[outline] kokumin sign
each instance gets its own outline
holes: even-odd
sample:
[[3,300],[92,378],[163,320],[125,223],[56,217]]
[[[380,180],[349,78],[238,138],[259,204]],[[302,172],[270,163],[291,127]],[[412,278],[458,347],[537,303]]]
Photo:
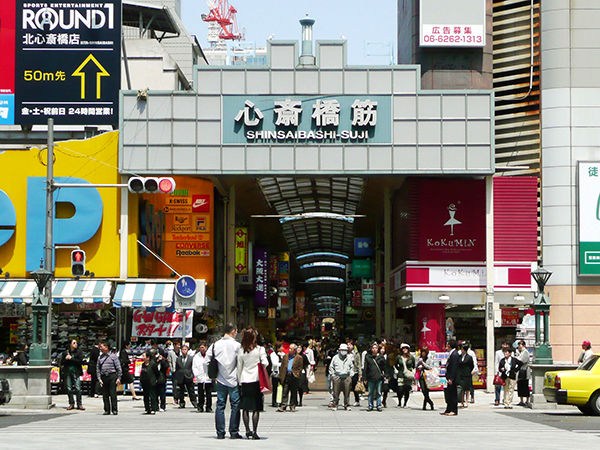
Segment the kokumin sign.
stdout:
[[391,143],[391,100],[389,96],[360,96],[223,96],[224,116],[232,119],[224,122],[223,143],[349,143]]
[[14,75],[0,77],[0,124],[45,124],[49,118],[54,118],[56,124],[116,124],[118,120],[118,97],[120,79],[121,0],[64,2],[30,2],[22,0],[7,0],[2,3],[1,28],[0,51],[3,55],[2,72]]

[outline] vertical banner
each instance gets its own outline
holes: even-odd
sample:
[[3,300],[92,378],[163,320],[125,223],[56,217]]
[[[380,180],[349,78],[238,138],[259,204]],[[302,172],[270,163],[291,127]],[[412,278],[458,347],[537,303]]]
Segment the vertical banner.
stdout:
[[235,275],[243,275],[248,274],[248,227],[238,227],[235,231]]
[[439,352],[445,351],[445,304],[417,304],[417,327],[418,333],[417,344],[419,349],[426,346],[432,351]]
[[305,300],[306,300],[304,291],[297,291],[295,295],[296,297],[296,312],[300,318],[304,318],[305,314]]
[[367,307],[374,307],[375,305],[374,284],[374,280],[371,278],[363,278],[361,283],[362,287],[362,292],[361,296],[362,300],[362,306]]
[[600,275],[600,162],[579,162],[578,169],[578,186],[579,202],[578,206],[579,222],[579,275]]
[[279,264],[279,272],[278,291],[278,295],[281,301],[281,305],[284,306],[289,307],[290,304],[289,299],[290,292],[289,291],[290,286],[289,277],[289,266],[290,256],[288,252],[283,252],[278,254]]
[[[30,2],[26,0],[17,0],[16,16],[15,83],[15,124],[46,124],[49,117],[54,119],[57,125],[73,124],[88,125],[117,125],[119,116],[118,100],[120,85],[121,55],[121,0],[105,0],[98,2],[83,0],[62,3]],[[7,1],[3,0],[2,9]]]
[[268,246],[256,245],[253,252],[254,260],[255,290],[255,299],[254,304],[255,308],[260,307],[269,307],[268,300]]
[[14,105],[15,83],[15,35],[16,13],[16,0],[2,0],[0,8],[0,112],[0,125],[7,125],[14,124]]

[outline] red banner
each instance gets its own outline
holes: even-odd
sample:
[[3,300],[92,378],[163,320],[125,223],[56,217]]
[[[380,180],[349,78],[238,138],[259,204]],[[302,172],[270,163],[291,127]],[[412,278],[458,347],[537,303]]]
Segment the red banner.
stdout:
[[471,261],[476,262],[485,260],[485,213],[486,197],[484,180],[440,179],[424,179],[418,181],[418,225],[417,230],[419,243],[418,248],[418,260],[423,261]]
[[445,304],[417,304],[417,314],[418,348],[426,346],[432,351],[441,352],[445,351]]

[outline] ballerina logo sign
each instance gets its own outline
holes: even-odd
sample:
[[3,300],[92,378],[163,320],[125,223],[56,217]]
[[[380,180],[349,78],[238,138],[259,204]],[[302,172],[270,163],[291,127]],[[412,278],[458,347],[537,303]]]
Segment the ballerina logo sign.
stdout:
[[419,261],[485,261],[485,184],[478,180],[428,180],[419,180],[418,227],[419,243],[418,256]]
[[445,345],[445,339],[443,327],[445,323],[445,304],[418,304],[417,309],[419,329],[418,346],[420,348],[427,346],[431,351],[440,352],[444,351]]

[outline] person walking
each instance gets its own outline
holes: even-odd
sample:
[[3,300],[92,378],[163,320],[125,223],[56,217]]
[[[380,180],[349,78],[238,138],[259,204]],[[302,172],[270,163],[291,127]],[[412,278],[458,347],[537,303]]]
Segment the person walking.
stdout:
[[99,343],[100,342],[96,341],[89,354],[88,367],[87,371],[91,378],[90,385],[89,397],[98,397],[99,386],[99,382],[97,374],[97,364],[99,356],[100,356]]
[[213,390],[212,380],[208,377],[207,348],[205,342],[201,342],[198,351],[193,358],[193,365],[192,369],[196,380],[198,393],[197,408],[197,412],[212,412],[212,388]]
[[353,405],[355,407],[360,407],[360,395],[358,391],[357,392],[357,387],[362,370],[360,353],[359,353],[357,348],[351,340],[348,344],[348,348],[349,356],[353,362],[353,368],[354,372],[352,377],[351,386],[351,392],[353,392],[355,401]]
[[281,357],[282,342],[276,342],[274,350],[270,353],[269,358],[271,362],[271,370],[272,394],[272,398],[271,407],[278,407],[279,405],[277,401],[277,391],[280,385],[280,377]]
[[473,359],[468,353],[469,347],[467,343],[463,343],[460,349],[458,367],[458,384],[461,388],[462,392],[461,399],[461,408],[467,408],[468,406],[472,383]]
[[594,354],[591,348],[592,348],[591,343],[589,340],[584,340],[582,343],[582,351],[578,359],[578,365],[582,365],[590,359]]
[[189,346],[185,343],[181,348],[181,355],[177,358],[174,378],[176,379],[179,390],[179,394],[178,405],[181,409],[185,408],[185,391],[187,390],[190,401],[195,409],[197,406],[194,383],[193,382],[194,376],[192,366],[193,368],[193,358],[189,353]]
[[518,397],[521,399],[517,406],[522,406],[527,407],[529,404],[530,391],[529,386],[529,381],[531,377],[530,360],[530,354],[526,347],[526,343],[523,339],[518,342],[518,347],[516,357],[522,362],[522,366],[518,373],[517,382],[517,387]]
[[225,409],[228,397],[230,402],[231,412],[229,424],[230,439],[240,439],[243,437],[239,434],[240,412],[240,393],[238,388],[237,365],[237,357],[240,347],[240,343],[235,340],[237,333],[236,325],[229,323],[224,326],[224,337],[213,344],[207,352],[207,364],[208,366],[214,357],[218,364],[218,373],[216,381],[217,401],[215,416],[215,423],[217,435],[217,439],[225,439]]
[[415,382],[416,362],[414,357],[410,352],[410,345],[404,342],[400,347],[401,352],[396,361],[396,365],[395,366],[398,372],[398,390],[399,394],[398,398],[399,404],[402,408],[406,408],[412,390],[412,386]]
[[109,352],[109,347],[107,341],[102,341],[99,345],[99,349],[101,353],[98,360],[97,369],[97,375],[102,392],[104,409],[104,415],[110,415],[111,411],[114,415],[118,415],[117,396],[117,386],[121,381],[122,371],[120,362],[116,354]]
[[158,379],[160,376],[158,365],[156,361],[156,356],[153,350],[148,350],[142,354],[143,361],[140,374],[140,382],[143,392],[143,396],[145,412],[144,414],[150,415],[154,415],[158,408],[158,403],[156,391],[156,387]]
[[155,388],[157,397],[158,409],[159,412],[164,412],[166,409],[166,388],[168,373],[170,367],[167,353],[162,349],[158,349],[153,346],[152,353],[154,354],[158,370],[158,376]]
[[[472,347],[470,341],[466,341],[468,348],[467,354],[471,357],[473,361],[472,376],[479,375],[478,359],[475,351]],[[475,395],[474,384],[475,383],[471,382],[470,393],[470,403],[475,404]]]
[[432,411],[434,410],[434,404],[430,397],[426,377],[425,370],[433,370],[433,363],[429,355],[429,349],[427,346],[423,346],[420,352],[420,355],[416,362],[416,368],[419,373],[419,385],[424,398],[422,410],[426,410],[426,406],[429,405]]
[[372,411],[376,407],[378,412],[382,411],[381,400],[382,402],[381,393],[382,383],[384,376],[384,371],[385,359],[379,352],[379,346],[376,342],[372,344],[371,353],[366,354],[364,360],[364,365],[362,378],[367,381],[368,389],[368,407],[367,411]]
[[179,387],[175,376],[177,359],[181,354],[181,342],[176,340],[173,344],[173,348],[168,351],[168,359],[170,370],[171,377],[172,381],[172,392],[174,404],[178,404],[178,401],[180,396],[179,391]]
[[122,349],[119,353],[119,359],[121,364],[122,370],[122,377],[121,382],[124,387],[128,387],[132,395],[132,401],[141,400],[136,394],[134,384],[134,379],[133,375],[129,371],[130,361],[129,356],[130,342],[125,342]]
[[78,341],[75,339],[71,339],[68,349],[63,352],[61,356],[60,364],[65,376],[69,405],[67,410],[71,410],[75,409],[75,400],[77,404],[76,409],[79,410],[85,410],[82,404],[82,400],[81,383],[80,378],[83,374],[82,364],[84,358],[82,350],[78,348]]
[[303,398],[304,394],[309,392],[308,381],[309,369],[310,365],[309,360],[305,352],[308,346],[307,342],[302,344],[298,345],[297,352],[302,356],[303,362],[303,368],[300,374],[298,381],[298,387],[297,391],[298,395],[298,407],[303,407]]
[[502,378],[505,382],[504,391],[504,409],[513,409],[512,403],[513,401],[514,390],[518,373],[523,364],[520,360],[513,356],[510,348],[504,349],[504,357],[499,364],[499,371]]
[[289,403],[291,413],[296,411],[297,399],[298,381],[304,366],[304,362],[303,355],[299,352],[296,344],[290,344],[288,353],[282,359],[280,370],[280,378],[283,388],[282,402],[277,411],[280,412],[285,412]]
[[[501,344],[501,348],[495,352],[495,374],[500,374],[499,370],[499,366],[500,362],[504,357],[504,350],[509,349],[509,345],[507,341],[503,341]],[[499,407],[500,401],[500,396],[503,386],[499,385],[495,385],[495,400],[494,405]]]
[[351,410],[350,403],[350,391],[352,380],[354,373],[354,362],[352,357],[348,356],[348,344],[341,344],[338,352],[332,359],[329,369],[329,373],[333,381],[333,403],[332,410],[335,411],[338,407],[340,394],[343,390],[344,396],[344,407],[347,411]]
[[[237,372],[238,378],[241,388],[241,401],[240,408],[242,411],[242,417],[246,431],[246,437],[256,440],[260,439],[257,433],[260,414],[264,409],[264,396],[261,390],[259,378],[259,365],[261,365],[266,369],[269,363],[264,347],[257,345],[257,333],[253,328],[249,327],[242,331],[241,347],[237,357]],[[252,432],[250,428],[250,411],[252,411]]]
[[450,352],[446,366],[446,375],[447,385],[445,389],[446,410],[439,414],[447,416],[456,416],[458,413],[458,394],[457,390],[458,380],[458,369],[459,355],[457,351],[457,342],[454,338],[448,341],[447,347]]

